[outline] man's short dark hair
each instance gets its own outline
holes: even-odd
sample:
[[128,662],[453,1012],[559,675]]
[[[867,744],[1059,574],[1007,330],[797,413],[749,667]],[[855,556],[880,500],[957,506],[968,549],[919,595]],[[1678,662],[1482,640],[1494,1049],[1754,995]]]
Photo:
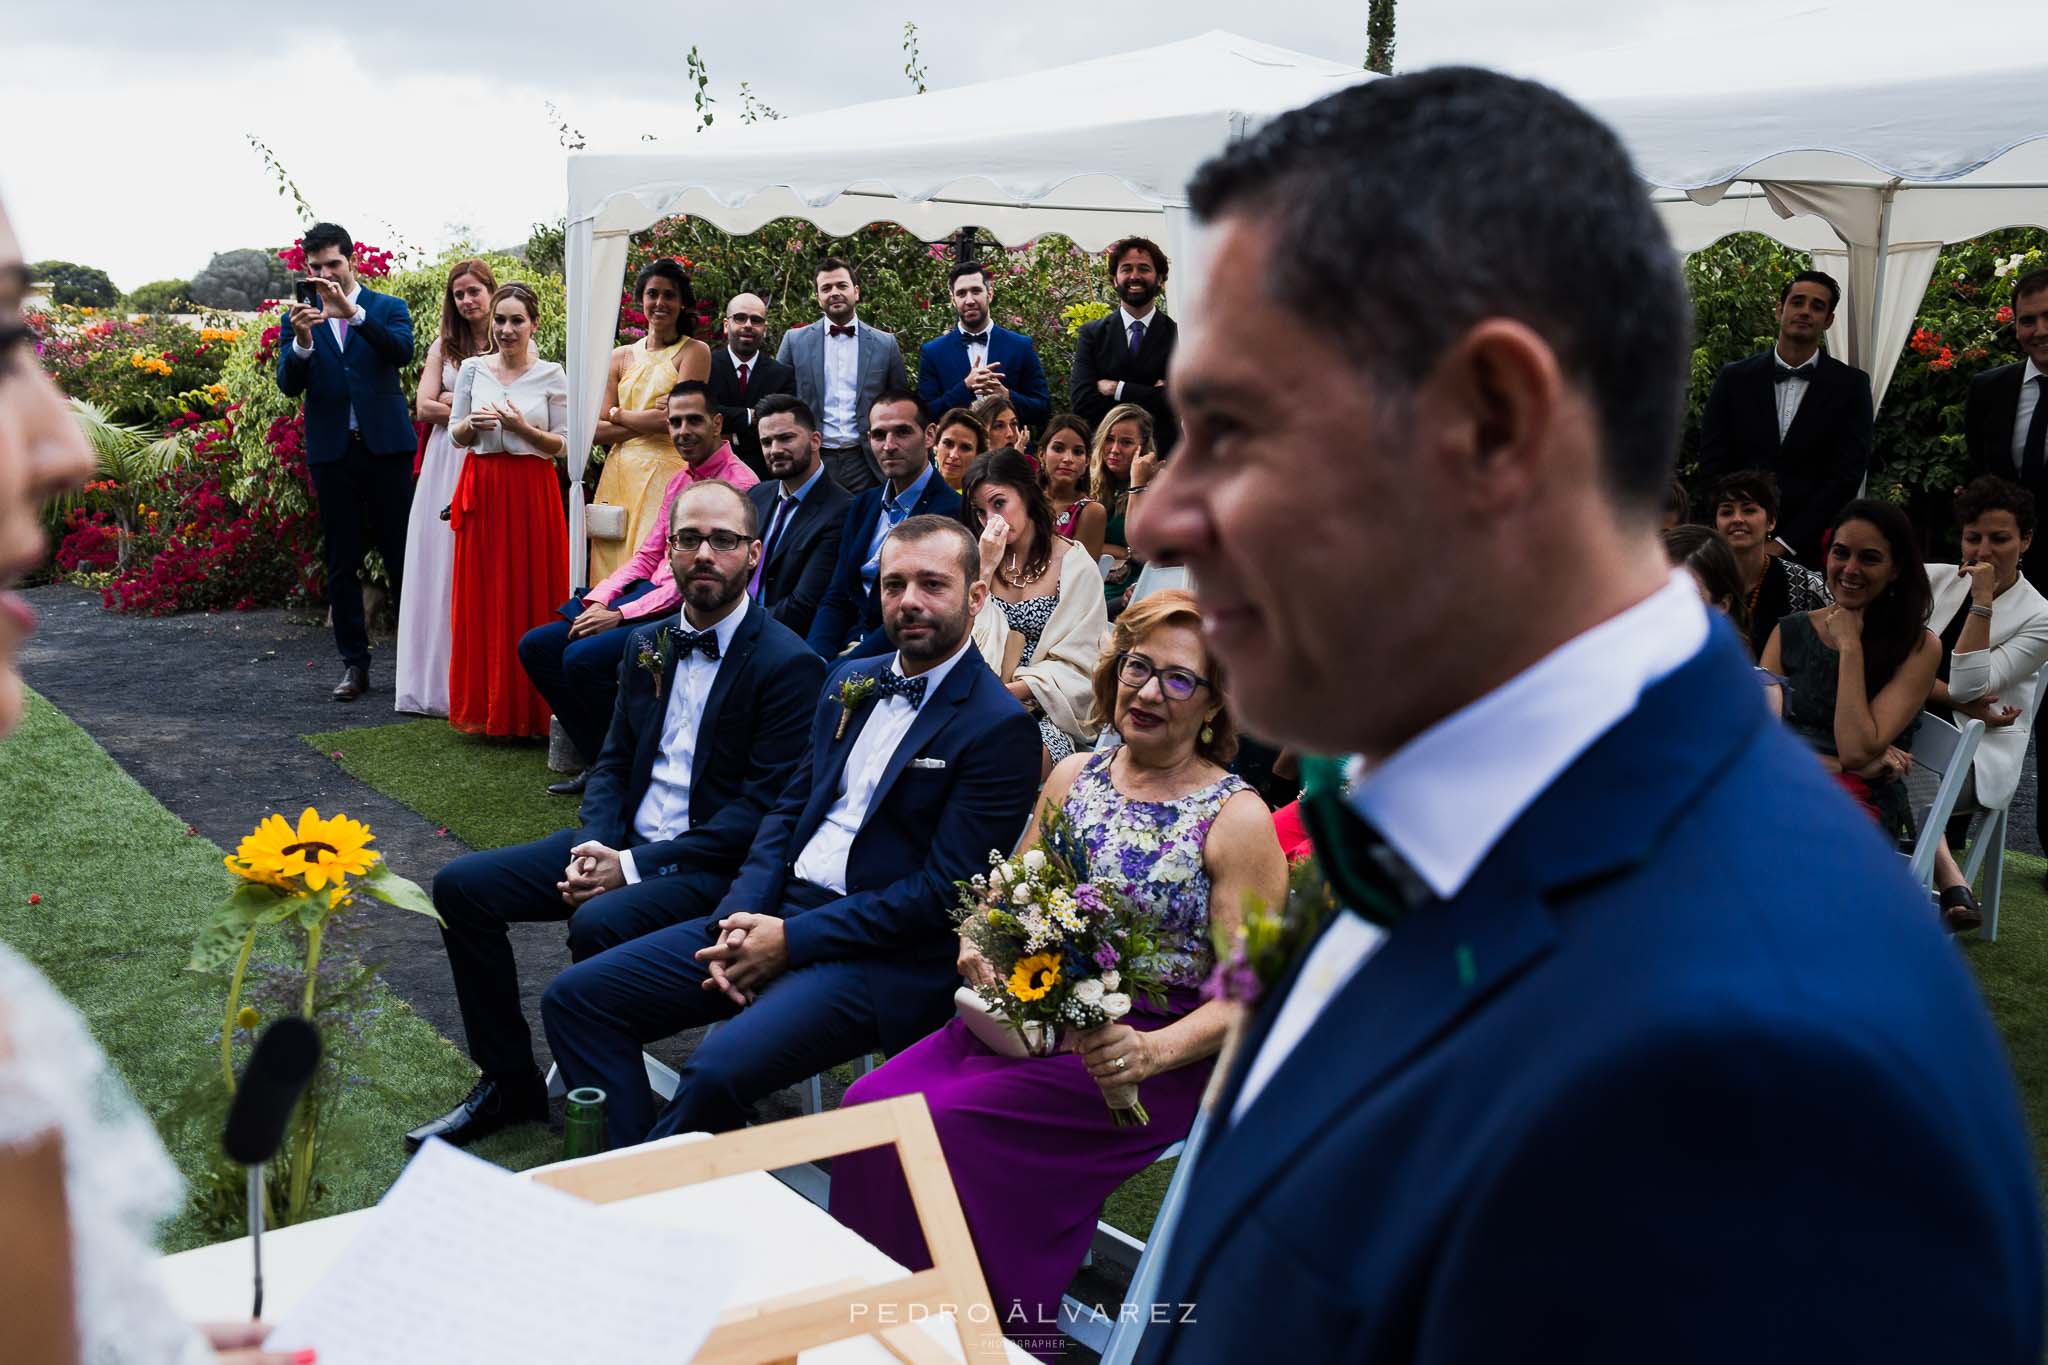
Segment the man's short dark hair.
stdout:
[[834,256],[829,256],[819,261],[814,272],[814,282],[817,277],[827,273],[843,270],[848,273],[851,283],[856,287],[860,287],[862,282],[859,270],[851,261]]
[[791,415],[801,429],[808,433],[814,433],[819,430],[818,423],[812,408],[792,394],[776,393],[763,398],[755,407],[755,423],[757,430],[761,421],[771,416]]
[[2038,268],[2022,275],[2017,279],[2012,296],[2015,304],[2024,296],[2048,289],[2048,268]]
[[1828,273],[1816,270],[1805,270],[1797,273],[1782,286],[1778,303],[1782,306],[1794,286],[1800,283],[1811,283],[1820,285],[1829,291],[1831,313],[1839,307],[1842,293],[1839,283]]
[[676,516],[687,496],[707,488],[723,489],[734,497],[742,509],[743,525],[749,538],[758,540],[760,531],[757,508],[744,490],[727,480],[718,478],[692,480],[678,492],[671,504],[669,528],[673,533]]
[[[2019,484],[1993,475],[1983,475],[1972,481],[1956,497],[1954,507],[1956,523],[1959,528],[1979,519],[1988,512],[2003,510],[2010,512],[2022,537],[2031,537],[2036,527],[2036,503],[2032,494]],[[2048,288],[2048,272],[2044,272],[2043,286]]]
[[989,270],[985,263],[975,260],[967,260],[955,263],[949,270],[947,276],[947,287],[949,295],[959,279],[969,275],[981,275],[986,285],[989,281]]
[[1168,277],[1169,263],[1167,256],[1157,243],[1144,236],[1131,235],[1113,243],[1107,253],[1107,272],[1113,281],[1118,266],[1124,257],[1134,251],[1141,251],[1150,256],[1159,282],[1163,284]]
[[708,383],[702,380],[686,379],[678,382],[668,391],[667,399],[672,400],[677,397],[698,396],[709,413],[715,415],[719,414],[719,406],[715,401]]
[[869,408],[870,420],[874,409],[882,406],[909,403],[915,410],[915,422],[921,427],[928,423],[929,416],[922,402],[915,394],[903,389],[892,387],[885,387],[872,401]]
[[1231,212],[1266,221],[1274,231],[1263,284],[1311,325],[1336,338],[1370,375],[1406,396],[1454,342],[1485,318],[1515,318],[1542,337],[1595,404],[1607,487],[1616,502],[1643,513],[1659,508],[1675,464],[1689,365],[1690,310],[1676,253],[1618,136],[1578,105],[1540,84],[1473,68],[1444,68],[1361,83],[1285,115],[1203,164],[1188,191],[1196,215],[1211,222]]
[[331,247],[338,249],[341,255],[352,260],[355,253],[355,243],[346,229],[334,223],[320,222],[307,229],[300,239],[300,246],[303,253],[308,256]]
[[1751,502],[1762,508],[1773,523],[1778,519],[1781,505],[1777,482],[1773,473],[1750,469],[1734,471],[1718,479],[1711,487],[1706,504],[1706,512],[1711,517],[1716,515],[1719,507],[1728,502]]
[[925,540],[937,534],[954,538],[964,583],[972,584],[980,574],[980,556],[976,538],[957,517],[930,513],[911,516],[890,531],[884,541],[883,548],[893,541],[909,543]]

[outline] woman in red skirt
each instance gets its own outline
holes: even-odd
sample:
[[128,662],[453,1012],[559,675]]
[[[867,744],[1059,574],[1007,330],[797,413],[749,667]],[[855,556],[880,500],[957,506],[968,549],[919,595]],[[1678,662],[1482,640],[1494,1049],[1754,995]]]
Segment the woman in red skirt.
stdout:
[[497,288],[490,303],[496,352],[465,360],[457,378],[449,428],[453,442],[469,450],[450,510],[454,539],[449,723],[461,731],[497,737],[545,737],[551,713],[520,665],[516,647],[523,633],[547,621],[568,590],[568,547],[555,461],[566,450],[567,382],[562,365],[539,359],[531,345],[539,308],[534,293],[516,281]]

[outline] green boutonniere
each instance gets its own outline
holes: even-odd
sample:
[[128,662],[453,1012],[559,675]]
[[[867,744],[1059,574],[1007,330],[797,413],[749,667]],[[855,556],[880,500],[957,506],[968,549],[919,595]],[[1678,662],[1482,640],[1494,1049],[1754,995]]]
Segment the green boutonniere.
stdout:
[[654,693],[658,699],[662,696],[666,675],[675,658],[676,645],[672,627],[665,626],[656,631],[652,640],[641,639],[636,663],[652,676]]
[[871,698],[878,684],[873,676],[852,676],[842,680],[834,694],[843,709],[834,736],[835,743],[843,739],[853,714]]

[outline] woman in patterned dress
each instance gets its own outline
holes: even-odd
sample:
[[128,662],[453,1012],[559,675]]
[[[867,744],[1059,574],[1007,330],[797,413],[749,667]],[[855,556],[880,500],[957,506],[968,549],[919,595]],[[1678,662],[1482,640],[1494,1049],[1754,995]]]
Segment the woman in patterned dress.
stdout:
[[[928,1104],[1000,1318],[1025,1348],[1056,1357],[1060,1298],[1087,1251],[1102,1203],[1119,1185],[1188,1133],[1227,1025],[1229,1005],[1200,1000],[1200,988],[1213,969],[1212,929],[1233,930],[1247,895],[1276,906],[1286,891],[1286,870],[1269,813],[1256,794],[1224,767],[1236,747],[1219,662],[1202,645],[1199,609],[1190,594],[1170,589],[1147,597],[1126,611],[1094,679],[1100,707],[1126,737],[1124,746],[1064,759],[1044,786],[1038,807],[1059,806],[1088,853],[1087,878],[1114,885],[1162,919],[1167,996],[1161,1010],[1139,1000],[1123,1021],[1072,1038],[1067,1051],[1048,1057],[1008,1058],[990,1051],[957,1019],[856,1082],[844,1098],[849,1105],[922,1092]],[[917,1270],[930,1264],[894,1151],[885,1148],[834,1158],[832,1214],[898,1261]],[[1103,1089],[1136,1081],[1150,1124],[1118,1128],[1107,1111]],[[963,939],[959,965],[968,981],[988,980],[989,964]],[[1038,837],[1035,816],[1024,845]]]

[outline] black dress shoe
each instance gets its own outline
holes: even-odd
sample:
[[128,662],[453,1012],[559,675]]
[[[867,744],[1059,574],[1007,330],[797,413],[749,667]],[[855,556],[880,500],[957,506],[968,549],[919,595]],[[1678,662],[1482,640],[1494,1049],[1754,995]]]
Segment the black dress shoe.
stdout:
[[546,1086],[536,1072],[520,1078],[482,1077],[459,1105],[450,1112],[405,1134],[406,1149],[411,1152],[435,1136],[457,1146],[464,1146],[514,1124],[545,1121],[549,1112]]
[[578,796],[584,793],[590,769],[586,768],[572,778],[549,784],[545,789],[547,794],[555,796]]
[[366,666],[350,665],[345,668],[343,679],[333,688],[332,699],[338,702],[355,702],[370,689]]

